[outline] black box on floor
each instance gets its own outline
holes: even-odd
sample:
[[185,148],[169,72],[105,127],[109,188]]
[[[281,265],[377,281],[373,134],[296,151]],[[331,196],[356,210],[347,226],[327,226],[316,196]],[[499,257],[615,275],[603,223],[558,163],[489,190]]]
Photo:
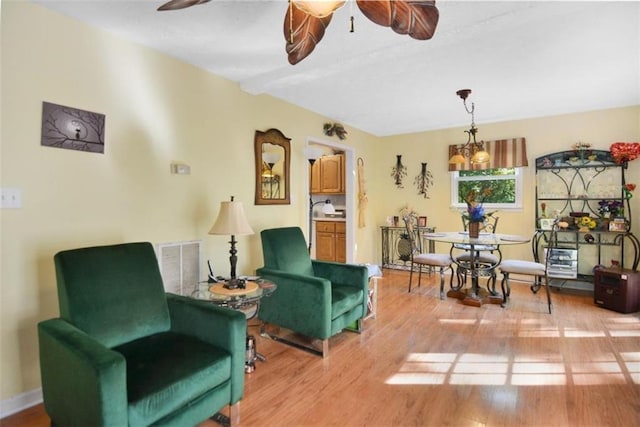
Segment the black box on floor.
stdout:
[[596,305],[622,313],[631,313],[640,310],[640,273],[629,269],[612,268],[596,269],[594,284],[594,301]]

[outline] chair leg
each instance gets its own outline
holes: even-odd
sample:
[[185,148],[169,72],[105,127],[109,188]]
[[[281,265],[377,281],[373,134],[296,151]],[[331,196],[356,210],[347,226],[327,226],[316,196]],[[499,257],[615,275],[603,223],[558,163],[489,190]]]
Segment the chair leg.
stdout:
[[441,300],[445,300],[444,287],[444,269],[446,268],[441,266],[439,271],[440,277],[440,298]]
[[409,289],[408,291],[409,293],[411,292],[412,278],[414,265],[412,260],[411,264],[410,271],[409,285]]
[[421,277],[423,269],[423,264],[418,264],[419,271],[418,274],[418,287],[422,286],[421,285]]
[[550,292],[549,286],[549,282],[548,277],[545,276],[545,287],[547,296],[548,308],[549,314],[553,313],[552,312],[552,306]]
[[[503,295],[503,304],[501,305],[505,306],[510,295],[509,273],[507,273],[503,272],[503,277],[501,283],[501,287]],[[506,289],[505,287],[506,284]]]
[[229,405],[229,412],[230,426],[236,426],[240,425],[240,402],[236,402],[235,404]]

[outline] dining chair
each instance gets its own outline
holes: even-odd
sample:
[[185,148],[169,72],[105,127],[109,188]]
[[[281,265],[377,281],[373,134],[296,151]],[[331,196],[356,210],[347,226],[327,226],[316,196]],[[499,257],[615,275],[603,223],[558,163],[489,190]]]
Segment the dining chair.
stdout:
[[552,314],[552,305],[549,286],[549,282],[548,269],[553,251],[558,245],[557,237],[558,224],[557,220],[554,224],[547,240],[544,263],[525,260],[510,259],[504,260],[500,263],[499,267],[502,277],[501,285],[503,296],[503,307],[506,306],[510,296],[510,274],[516,274],[530,276],[534,276],[534,282],[530,287],[532,292],[536,294],[539,290],[544,280],[549,314]]
[[417,225],[417,217],[410,215],[402,217],[405,223],[407,233],[407,237],[410,242],[411,246],[410,263],[411,261],[409,284],[409,288],[408,292],[411,292],[413,272],[416,265],[418,269],[418,288],[421,284],[421,277],[424,267],[428,267],[430,272],[432,268],[438,268],[440,277],[440,299],[445,300],[444,285],[444,271],[449,268],[452,274],[450,281],[450,286],[453,278],[452,260],[450,254],[436,253],[427,253],[423,252],[423,238],[422,234],[425,230]]
[[[474,264],[473,269],[478,276],[488,277],[487,282],[487,289],[491,294],[496,294],[495,290],[497,279],[495,268],[501,261],[500,257],[493,253],[498,250],[497,245],[474,245],[474,251],[473,258],[470,252],[470,245],[461,243],[454,245],[455,249],[465,251],[455,257],[457,262],[456,275],[459,289],[465,281],[466,282],[467,275],[471,270],[471,265],[472,259]],[[498,216],[494,214],[489,214],[486,218],[482,225],[480,232],[495,234],[499,220]],[[468,232],[469,222],[467,217],[461,216],[464,231]]]

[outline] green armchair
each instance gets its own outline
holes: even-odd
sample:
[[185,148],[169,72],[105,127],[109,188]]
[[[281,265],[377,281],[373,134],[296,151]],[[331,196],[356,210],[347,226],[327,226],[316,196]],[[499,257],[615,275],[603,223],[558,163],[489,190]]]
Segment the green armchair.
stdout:
[[[261,334],[266,335],[265,323],[276,325],[311,338],[321,340],[321,348],[303,345],[304,349],[324,357],[328,355],[328,339],[346,328],[350,328],[360,331],[362,327],[362,320],[367,311],[368,289],[368,271],[366,266],[313,260],[310,258],[303,233],[297,226],[264,230],[261,232],[264,266],[256,271],[258,275],[276,283],[278,287],[276,293],[261,301],[258,317],[263,322]],[[277,336],[269,335],[277,340],[300,347],[301,345]]]
[[54,425],[97,426],[196,425],[229,405],[230,424],[239,423],[239,402],[243,395],[246,329],[246,319],[244,314],[178,295],[165,293],[154,250],[150,243],[130,243],[62,251],[54,256],[58,288],[60,317],[43,321],[38,324],[42,386],[45,409]]

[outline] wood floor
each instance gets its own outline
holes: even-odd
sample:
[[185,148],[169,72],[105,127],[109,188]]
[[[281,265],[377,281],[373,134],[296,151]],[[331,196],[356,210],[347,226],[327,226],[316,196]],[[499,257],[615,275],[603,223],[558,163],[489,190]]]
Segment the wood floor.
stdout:
[[[344,332],[330,340],[330,356],[324,360],[293,348],[257,337],[258,348],[269,360],[259,364],[255,372],[246,376],[245,396],[241,404],[241,426],[560,426],[640,426],[640,314],[621,314],[594,306],[592,296],[553,291],[554,313],[548,315],[544,290],[534,296],[527,285],[513,282],[511,304],[506,308],[491,304],[478,308],[463,305],[456,299],[439,300],[435,276],[423,281],[422,287],[407,293],[408,273],[386,269],[378,288],[378,312],[376,318],[366,320],[363,334]],[[0,426],[49,426],[49,421],[41,405],[0,421]],[[209,420],[201,426],[216,426]]]

